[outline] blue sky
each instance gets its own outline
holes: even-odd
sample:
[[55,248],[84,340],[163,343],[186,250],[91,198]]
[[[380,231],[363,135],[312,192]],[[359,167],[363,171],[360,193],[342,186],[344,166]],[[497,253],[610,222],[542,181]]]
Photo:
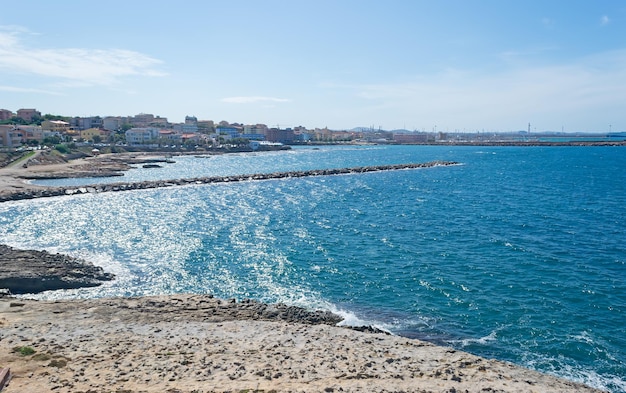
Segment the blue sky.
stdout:
[[44,113],[72,116],[156,114],[181,123],[186,115],[218,121],[316,128],[346,129],[358,126],[446,131],[512,131],[526,129],[530,121],[532,131],[626,131],[626,0],[540,0],[518,1],[496,0],[316,1],[296,0],[162,1],[2,0],[0,6],[0,109],[36,108]]

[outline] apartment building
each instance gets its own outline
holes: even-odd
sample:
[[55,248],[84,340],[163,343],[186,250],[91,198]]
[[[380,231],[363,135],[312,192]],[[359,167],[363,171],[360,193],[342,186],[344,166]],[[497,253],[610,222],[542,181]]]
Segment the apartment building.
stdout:
[[53,131],[61,133],[66,133],[69,129],[70,127],[70,123],[64,121],[58,120],[46,120],[41,123],[41,128],[44,130],[49,131]]
[[34,125],[19,125],[14,128],[22,133],[23,138],[23,142],[34,141],[40,142],[43,141],[45,133],[42,127]]
[[272,128],[268,130],[266,135],[266,139],[271,142],[277,142],[287,144],[294,142],[295,138],[295,132],[290,128],[284,129]]
[[102,128],[103,124],[103,119],[99,116],[94,116],[92,117],[75,117],[71,119],[69,126],[77,130],[85,130],[91,128]]
[[11,125],[0,125],[0,145],[7,147],[13,147],[21,145],[25,139],[25,135],[23,131],[17,129]]
[[149,143],[154,142],[158,139],[159,135],[159,129],[151,127],[142,127],[140,128],[132,128],[126,131],[125,135],[127,143],[130,145],[146,144]]
[[236,127],[230,126],[220,125],[216,127],[216,134],[221,135],[227,135],[231,138],[238,138],[240,135],[240,130]]
[[10,120],[14,115],[15,114],[11,111],[6,109],[0,109],[0,121]]
[[41,117],[41,113],[35,109],[19,109],[17,112],[16,116],[22,119],[27,122],[32,122],[34,117]]
[[89,128],[91,129],[81,130],[79,134],[81,139],[92,142],[94,141],[94,138],[98,137],[101,141],[106,139],[108,136],[108,132],[104,130],[97,128]]
[[210,120],[201,120],[197,122],[198,130],[200,132],[208,134],[214,132],[215,126],[215,125],[214,121]]
[[127,123],[127,118],[109,116],[103,119],[103,127],[105,130],[114,131],[121,129],[122,125]]

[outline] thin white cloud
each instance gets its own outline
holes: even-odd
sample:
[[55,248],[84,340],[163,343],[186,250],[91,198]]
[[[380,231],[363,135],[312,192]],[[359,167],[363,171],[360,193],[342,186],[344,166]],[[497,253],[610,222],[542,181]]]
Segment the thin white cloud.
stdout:
[[46,90],[31,88],[23,88],[11,86],[4,86],[0,85],[0,91],[4,91],[18,93],[33,93],[51,95],[63,95],[59,93],[54,91]]
[[254,103],[267,102],[278,103],[289,102],[292,100],[288,99],[271,97],[259,96],[240,96],[236,97],[230,97],[222,98],[221,101],[227,103],[243,104]]
[[[478,127],[482,124],[521,124],[540,117],[581,123],[615,109],[619,102],[626,102],[626,50],[598,54],[564,65],[511,67],[498,72],[480,73],[456,69],[448,69],[437,75],[422,76],[402,83],[353,86],[355,95],[361,99],[370,112],[395,112],[397,117],[409,117],[419,119],[426,125],[447,122],[464,127]],[[551,125],[555,128],[561,125]]]
[[600,23],[603,26],[608,25],[610,23],[610,19],[607,15],[603,15],[601,18]]
[[60,84],[84,86],[105,85],[112,85],[129,76],[161,76],[166,75],[155,67],[163,62],[138,52],[121,49],[99,49],[77,48],[46,49],[23,46],[18,36],[25,32],[14,26],[10,29],[7,25],[0,29],[0,69],[5,73],[20,75],[31,75],[47,77]]

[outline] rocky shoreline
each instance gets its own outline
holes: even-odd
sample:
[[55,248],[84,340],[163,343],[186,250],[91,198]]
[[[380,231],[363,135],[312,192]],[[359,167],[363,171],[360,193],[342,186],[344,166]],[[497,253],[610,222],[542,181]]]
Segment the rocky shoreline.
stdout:
[[[1,392],[121,392],[130,393],[165,392],[180,393],[254,391],[259,392],[467,392],[471,391],[512,392],[600,392],[589,387],[500,361],[488,359],[414,339],[390,335],[374,327],[355,327],[337,326],[344,318],[327,311],[313,311],[283,304],[267,304],[253,300],[217,299],[210,295],[192,294],[135,297],[42,301],[0,295],[0,368],[9,383]],[[99,269],[70,257],[38,251],[17,250],[7,246],[0,246],[0,277],[9,275],[12,279],[57,276],[68,276],[72,286],[87,276],[87,287],[96,280],[113,278]]]
[[4,245],[0,245],[0,289],[7,289],[13,294],[37,293],[49,290],[68,289],[97,286],[114,279],[114,275],[110,273],[105,273],[102,268],[93,265],[85,261],[60,254],[52,254],[45,251],[27,250],[20,250]]
[[[136,182],[125,183],[119,182],[109,184],[74,187],[67,187],[27,188],[23,190],[0,194],[0,202],[79,194],[126,191],[187,185],[194,184],[205,184],[288,178],[335,175],[422,168],[441,166],[459,165],[457,162],[445,161],[431,161],[433,162],[357,167],[347,168],[312,170],[253,174],[225,176],[202,177],[196,178]],[[91,174],[81,173],[87,177],[101,176],[102,171]],[[44,175],[49,177],[62,178],[58,175]],[[76,177],[75,173],[64,177]],[[41,174],[36,178],[43,178]]]
[[598,392],[592,388],[496,360],[482,358],[457,350],[403,337],[365,332],[334,326],[336,320],[331,314],[248,301],[220,300],[207,295],[172,295],[147,297],[52,301],[0,298],[0,367],[10,367],[12,379],[5,392],[122,392],[129,393],[152,392],[190,393],[207,392],[364,392]]

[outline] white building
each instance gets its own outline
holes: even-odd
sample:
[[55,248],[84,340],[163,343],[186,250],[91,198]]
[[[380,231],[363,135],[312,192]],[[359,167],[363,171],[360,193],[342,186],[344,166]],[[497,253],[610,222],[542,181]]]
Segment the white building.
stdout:
[[112,131],[116,131],[122,127],[122,125],[126,122],[120,117],[116,117],[108,116],[110,117],[105,117],[103,120],[103,128],[106,130]]
[[129,145],[134,145],[152,143],[156,141],[159,137],[159,129],[151,127],[146,127],[144,128],[132,128],[126,131],[125,136],[126,136],[126,140]]

